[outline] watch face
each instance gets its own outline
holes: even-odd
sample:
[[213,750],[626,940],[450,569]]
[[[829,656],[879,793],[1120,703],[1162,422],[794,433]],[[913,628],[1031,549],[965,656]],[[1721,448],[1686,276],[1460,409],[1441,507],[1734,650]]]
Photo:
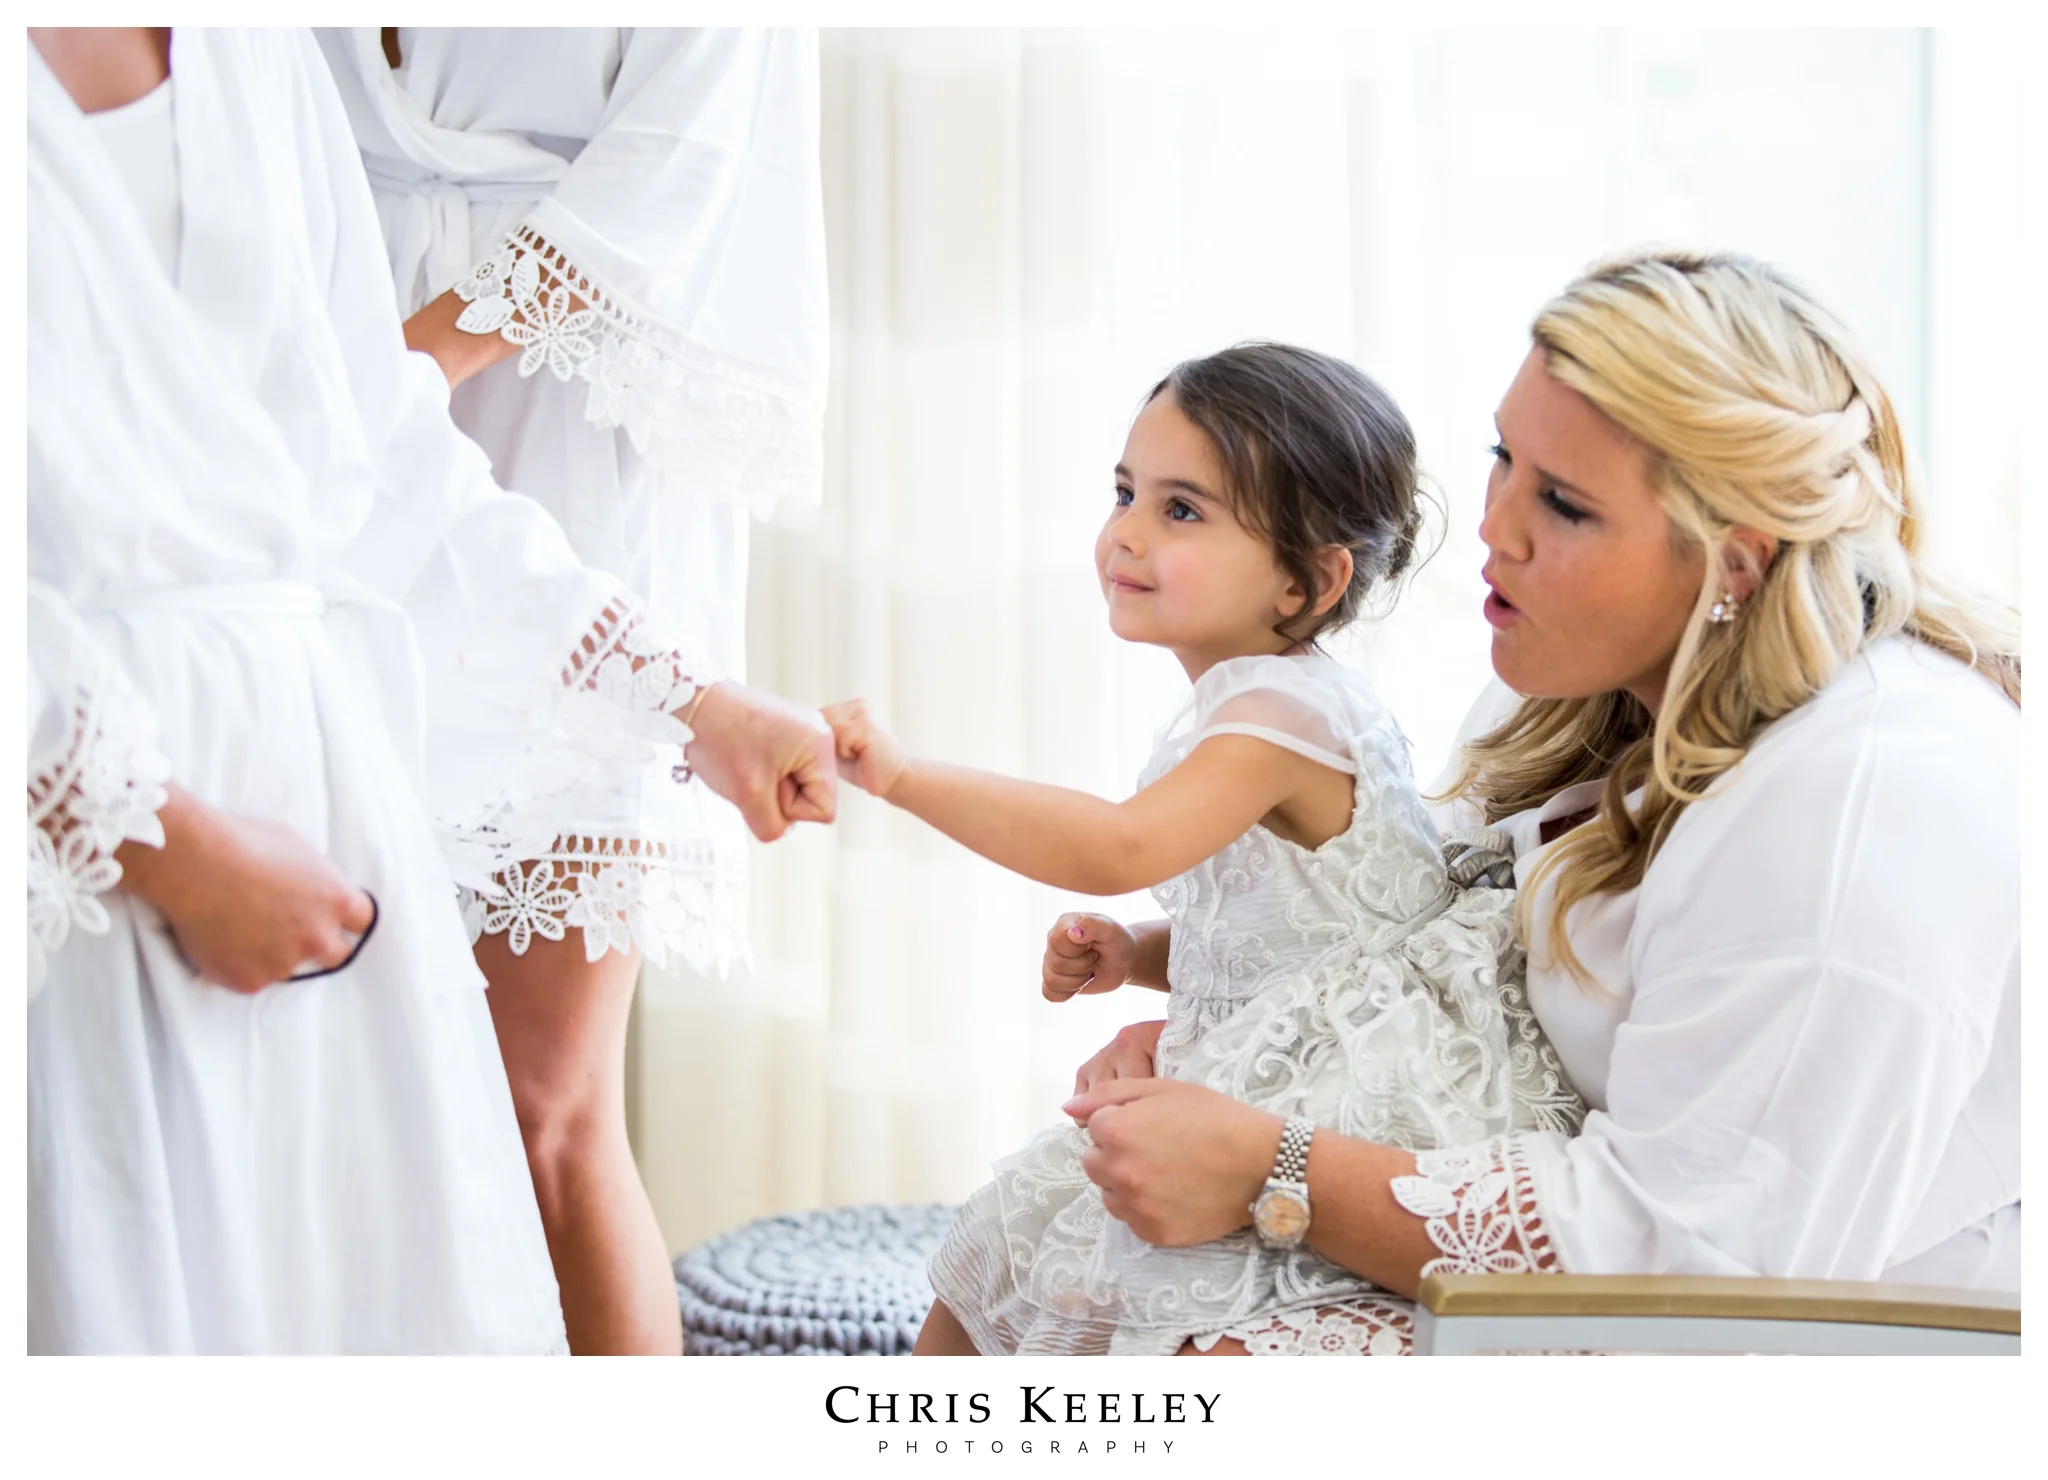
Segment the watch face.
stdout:
[[1263,1193],[1254,1206],[1254,1223],[1260,1236],[1271,1243],[1289,1246],[1298,1243],[1306,1233],[1311,1218],[1307,1200],[1297,1192],[1272,1187]]

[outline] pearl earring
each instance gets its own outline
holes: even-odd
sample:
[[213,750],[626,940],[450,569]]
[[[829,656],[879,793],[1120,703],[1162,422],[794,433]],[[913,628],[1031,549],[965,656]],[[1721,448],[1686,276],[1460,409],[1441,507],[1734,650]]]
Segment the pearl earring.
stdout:
[[1732,621],[1740,611],[1740,602],[1733,594],[1724,592],[1718,597],[1708,613],[1709,622],[1719,624]]

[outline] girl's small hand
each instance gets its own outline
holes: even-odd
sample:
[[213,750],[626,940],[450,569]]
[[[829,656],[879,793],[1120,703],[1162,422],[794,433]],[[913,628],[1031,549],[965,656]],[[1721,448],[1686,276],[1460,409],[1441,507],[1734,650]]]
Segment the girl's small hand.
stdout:
[[1132,932],[1110,917],[1088,913],[1067,913],[1059,917],[1049,932],[1042,966],[1043,994],[1048,1001],[1062,1002],[1077,994],[1113,991],[1128,982],[1138,946]]
[[1104,1048],[1082,1065],[1075,1077],[1075,1096],[1084,1096],[1093,1090],[1114,1080],[1147,1079],[1155,1077],[1157,1048],[1165,1023],[1162,1019],[1125,1025]]
[[822,714],[831,727],[840,775],[878,798],[884,798],[903,772],[908,761],[894,736],[873,721],[865,701],[856,699],[825,707]]
[[1081,1156],[1084,1171],[1102,1190],[1105,1209],[1146,1243],[1164,1247],[1189,1246],[1220,1238],[1250,1224],[1250,1209],[1275,1161],[1284,1120],[1204,1087],[1169,1079],[1119,1079],[1069,1101],[1061,1108],[1084,1125],[1094,1145]]

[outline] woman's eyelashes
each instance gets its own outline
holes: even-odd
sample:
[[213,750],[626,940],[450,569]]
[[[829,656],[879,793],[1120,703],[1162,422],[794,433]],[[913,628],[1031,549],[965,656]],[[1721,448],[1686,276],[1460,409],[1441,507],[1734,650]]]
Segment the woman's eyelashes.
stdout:
[[1568,502],[1553,488],[1544,488],[1538,496],[1553,512],[1570,524],[1578,525],[1590,517],[1589,512]]
[[1115,489],[1115,506],[1119,508],[1129,507],[1134,499],[1134,491],[1127,486],[1117,485]]
[[[1554,486],[1540,489],[1538,497],[1552,512],[1570,524],[1577,525],[1591,517],[1590,512],[1567,501]],[[1512,470],[1513,459],[1503,444],[1497,441],[1488,449],[1502,470]]]

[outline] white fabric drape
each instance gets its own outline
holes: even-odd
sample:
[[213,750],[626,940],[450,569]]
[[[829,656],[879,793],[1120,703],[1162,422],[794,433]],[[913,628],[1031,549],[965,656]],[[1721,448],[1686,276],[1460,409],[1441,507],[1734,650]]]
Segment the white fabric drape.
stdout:
[[[1187,685],[1167,655],[1114,643],[1103,619],[1089,558],[1131,412],[1173,362],[1248,337],[1287,339],[1352,358],[1391,391],[1416,425],[1425,466],[1448,506],[1448,537],[1385,622],[1346,642],[1414,741],[1417,773],[1432,776],[1489,670],[1476,530],[1494,407],[1523,354],[1534,310],[1594,256],[1650,238],[1738,247],[1789,267],[1866,336],[1914,432],[1937,420],[1942,438],[1925,449],[1950,568],[2009,591],[2017,502],[1990,447],[2018,447],[1998,400],[1955,397],[1926,368],[1927,325],[1954,372],[1996,380],[1995,366],[1961,351],[1929,283],[1950,281],[1922,247],[1927,193],[1911,160],[1928,147],[1928,115],[1953,121],[1938,168],[1996,108],[1944,105],[1983,74],[1932,67],[1920,33],[1237,33],[1201,31],[825,31],[821,45],[833,352],[824,509],[810,528],[763,530],[755,544],[749,617],[749,680],[809,703],[865,695],[919,752],[1123,795]],[[636,1150],[674,1248],[755,1215],[824,1203],[962,1198],[1033,1131],[1053,1122],[1076,1066],[1123,1022],[1160,1015],[1163,999],[1139,989],[1049,1006],[1036,987],[1044,931],[1065,907],[1150,919],[1150,901],[1084,902],[1013,878],[857,795],[839,825],[756,852],[756,975],[722,984],[675,978],[642,1007],[632,1068]],[[1827,159],[1830,190],[1815,194],[1813,160]]]

